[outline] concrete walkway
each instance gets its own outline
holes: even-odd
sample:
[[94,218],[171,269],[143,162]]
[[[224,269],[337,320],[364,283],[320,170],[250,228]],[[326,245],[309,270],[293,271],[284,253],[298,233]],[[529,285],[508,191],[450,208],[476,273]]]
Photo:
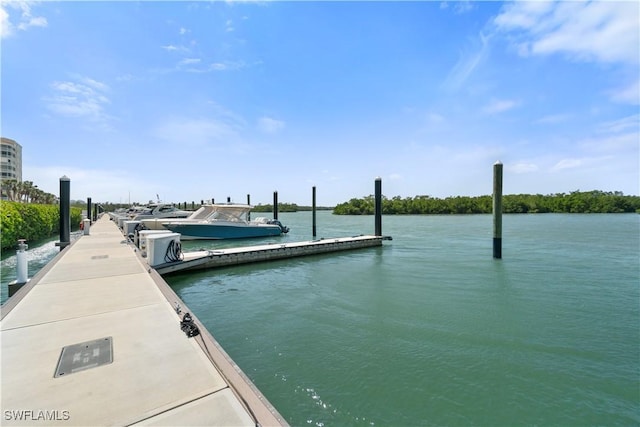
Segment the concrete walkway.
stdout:
[[[194,316],[202,335],[189,339],[180,327],[181,316],[174,310],[177,302],[184,312],[188,310],[157,273],[149,268],[126,241],[116,225],[106,215],[92,225],[89,236],[83,236],[63,251],[2,307],[1,334],[1,425],[214,425],[225,426],[288,425],[284,420],[226,354]],[[109,362],[109,337],[112,353]]]

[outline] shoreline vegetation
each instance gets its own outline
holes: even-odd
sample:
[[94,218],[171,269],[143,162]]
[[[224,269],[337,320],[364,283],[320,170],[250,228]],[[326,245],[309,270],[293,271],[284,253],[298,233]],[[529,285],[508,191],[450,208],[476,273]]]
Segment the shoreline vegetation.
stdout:
[[[538,194],[534,195],[525,194],[503,195],[502,200],[503,214],[540,213],[640,213],[640,196],[626,196],[621,192],[606,192],[594,190],[584,192],[576,191],[569,193],[559,193],[547,195]],[[382,215],[393,215],[428,214],[434,215],[451,214],[492,214],[493,197],[489,195],[472,197],[460,196],[441,199],[425,195],[402,198],[398,196],[391,198],[382,197]],[[362,198],[355,198],[335,206],[332,214],[341,215],[374,215],[374,196],[370,195]]]
[[[17,246],[18,239],[25,239],[27,243],[34,242],[49,238],[59,232],[60,228],[60,209],[58,204],[42,204],[7,201],[0,201],[0,231],[1,235],[0,244],[0,250],[3,252],[8,249],[13,249]],[[82,215],[82,208],[73,205],[70,209],[70,214],[71,230],[78,230]]]

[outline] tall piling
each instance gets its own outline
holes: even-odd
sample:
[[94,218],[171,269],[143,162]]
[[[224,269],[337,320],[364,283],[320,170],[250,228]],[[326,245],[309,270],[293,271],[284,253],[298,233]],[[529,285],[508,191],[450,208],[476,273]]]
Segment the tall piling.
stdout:
[[382,180],[379,176],[375,180],[375,236],[382,236]]
[[66,175],[60,178],[59,224],[60,243],[58,243],[61,251],[70,244],[70,180]]
[[278,192],[276,191],[274,191],[273,196],[273,219],[276,220],[278,219]]
[[316,188],[314,185],[312,188],[312,236],[316,238]]
[[91,223],[92,217],[92,201],[91,197],[88,197],[87,200],[87,217],[90,221]]
[[[251,206],[250,198],[250,194],[247,194],[247,205]],[[247,213],[247,220],[250,221],[251,219],[251,215],[250,211],[248,212]]]
[[493,167],[493,258],[500,259],[502,258],[502,198],[503,176],[503,164],[498,160]]

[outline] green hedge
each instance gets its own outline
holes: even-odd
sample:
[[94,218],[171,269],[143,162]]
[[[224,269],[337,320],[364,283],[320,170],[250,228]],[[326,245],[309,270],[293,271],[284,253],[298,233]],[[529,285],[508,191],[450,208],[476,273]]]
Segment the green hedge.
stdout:
[[[41,240],[50,237],[59,232],[59,205],[50,205],[28,204],[16,202],[0,201],[0,233],[1,237],[0,242],[2,251],[11,248],[15,248],[18,239],[24,239],[30,242]],[[78,230],[81,219],[82,209],[78,207],[71,207],[70,212],[71,230]]]

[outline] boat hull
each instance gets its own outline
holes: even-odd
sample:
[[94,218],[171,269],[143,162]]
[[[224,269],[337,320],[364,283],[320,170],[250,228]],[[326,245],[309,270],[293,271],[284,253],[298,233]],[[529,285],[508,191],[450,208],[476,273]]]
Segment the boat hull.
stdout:
[[263,237],[278,236],[282,234],[282,229],[276,225],[260,224],[262,225],[238,225],[216,224],[190,224],[168,223],[163,226],[173,232],[181,233],[181,240],[207,240],[230,239],[239,239],[257,237]]

